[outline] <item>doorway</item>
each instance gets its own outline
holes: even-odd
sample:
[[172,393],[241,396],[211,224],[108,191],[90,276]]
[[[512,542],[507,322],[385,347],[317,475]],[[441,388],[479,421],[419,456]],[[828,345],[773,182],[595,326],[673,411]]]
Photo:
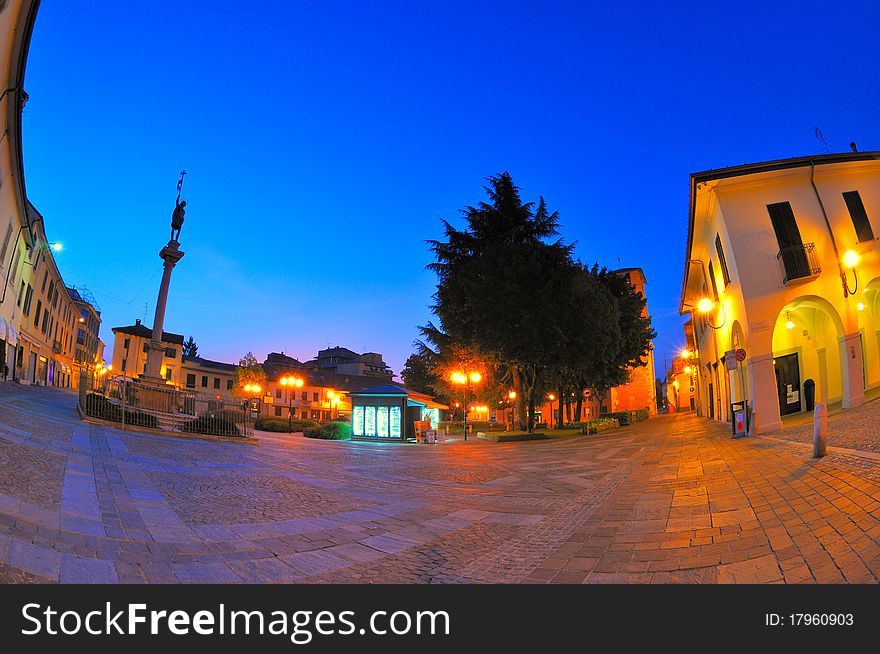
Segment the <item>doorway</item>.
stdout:
[[799,356],[795,353],[787,355],[775,357],[775,371],[780,411],[780,415],[784,416],[801,411]]

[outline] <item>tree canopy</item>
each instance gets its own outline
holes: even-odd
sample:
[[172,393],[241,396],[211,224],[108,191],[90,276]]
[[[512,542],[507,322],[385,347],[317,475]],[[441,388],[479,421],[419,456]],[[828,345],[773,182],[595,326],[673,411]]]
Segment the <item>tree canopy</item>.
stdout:
[[630,286],[628,279],[595,265],[587,267],[573,257],[573,244],[567,244],[560,238],[558,213],[549,211],[543,196],[536,202],[523,202],[509,172],[488,178],[485,188],[489,200],[461,210],[466,226],[460,230],[443,220],[445,239],[428,241],[437,261],[428,266],[439,277],[432,310],[437,319],[421,328],[420,365],[436,377],[430,386],[435,390],[446,385],[452,370],[469,367],[481,369],[485,382],[480,394],[484,399],[506,398],[508,387],[516,391],[521,427],[531,428],[533,411],[548,388],[586,388],[620,384],[630,366],[641,365],[653,337],[649,318],[641,316],[645,299]]
[[267,376],[263,369],[252,352],[248,352],[245,356],[240,359],[239,364],[236,370],[233,393],[237,395],[249,395],[244,386],[251,385],[259,385],[264,392],[268,389]]
[[198,356],[198,346],[192,335],[183,343],[182,351],[183,355],[187,356],[194,357]]

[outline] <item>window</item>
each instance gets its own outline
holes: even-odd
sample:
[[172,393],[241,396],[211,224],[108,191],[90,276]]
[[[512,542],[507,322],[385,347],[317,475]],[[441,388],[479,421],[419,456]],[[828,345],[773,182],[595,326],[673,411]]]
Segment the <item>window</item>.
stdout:
[[41,300],[38,300],[37,307],[36,307],[34,323],[34,327],[39,327],[41,312],[42,305]]
[[303,419],[307,419],[309,417],[308,415],[308,411],[304,410],[301,412],[301,416]]
[[314,392],[313,395],[313,400],[314,402],[318,402],[319,400],[319,394],[318,392]]
[[25,287],[25,283],[26,282],[22,281],[18,296],[17,302],[17,306],[21,307],[23,298],[24,297]]
[[795,217],[789,201],[767,205],[768,211],[777,240],[785,272],[786,279],[791,280],[797,278],[808,277],[811,273],[806,251],[803,245]]
[[143,347],[143,352],[148,352],[148,343],[146,342],[144,342]]
[[201,386],[204,387],[208,387],[208,377],[206,376],[202,376],[201,379]]
[[195,388],[196,384],[196,375],[193,373],[188,373],[186,379],[186,388]]
[[720,236],[716,233],[715,246],[718,257],[725,288],[730,284],[730,276]]
[[33,294],[33,288],[28,283],[24,302],[23,315],[28,316],[30,312]]
[[227,379],[227,390],[231,391],[233,388],[233,384],[234,384],[233,380],[229,379],[228,381]]
[[282,413],[282,408],[277,406],[276,406],[274,410],[276,418],[277,417],[281,417]]
[[176,352],[177,352],[175,348],[166,348],[165,351],[165,355],[167,358],[176,359]]
[[301,395],[301,400],[303,401],[307,401],[308,399],[308,393],[306,392],[302,392]]
[[0,250],[0,267],[5,263],[6,253],[11,235],[12,229],[12,223],[10,222],[7,229],[4,239],[2,247]]
[[167,380],[171,380],[173,375],[173,367],[171,366],[166,366],[165,373],[165,379]]
[[858,191],[850,191],[842,194],[851,217],[859,242],[866,242],[874,239],[874,234],[863,203]]
[[277,398],[281,398],[282,394],[281,389],[280,387],[276,387],[275,392],[275,397]]
[[220,389],[220,378],[216,378],[216,376],[213,381],[213,388],[216,389]]
[[124,339],[123,348],[127,350],[128,350],[130,346],[130,338],[126,338]]
[[127,359],[123,359],[121,363],[121,371],[124,372],[126,371],[127,367]]
[[720,299],[719,298],[716,279],[712,262],[710,261],[708,265],[708,273],[713,293],[713,296],[716,302]]
[[43,280],[41,288],[41,292],[45,293],[48,279],[48,271],[47,269],[44,273]]

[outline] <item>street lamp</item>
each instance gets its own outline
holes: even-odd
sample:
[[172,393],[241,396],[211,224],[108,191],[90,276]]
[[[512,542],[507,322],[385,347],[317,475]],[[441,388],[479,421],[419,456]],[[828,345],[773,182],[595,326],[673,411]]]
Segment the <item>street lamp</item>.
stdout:
[[548,393],[548,398],[550,401],[550,407],[551,411],[550,416],[550,428],[552,431],[553,427],[553,415],[554,417],[553,408],[553,402],[556,398],[554,394],[550,393],[549,395]]
[[[334,405],[338,407],[339,400],[339,399],[334,391],[328,391],[327,394],[328,399],[328,403],[330,407],[330,416],[331,420],[334,419],[333,411]],[[338,416],[338,409],[337,407],[337,418]]]
[[517,394],[515,390],[511,390],[508,394],[508,400],[512,403],[513,413],[513,419],[514,427],[516,427],[516,404],[515,399],[516,401]]
[[285,376],[280,379],[280,383],[282,386],[291,387],[287,389],[288,401],[288,411],[289,425],[288,433],[292,433],[292,402],[293,388],[302,387],[304,382],[301,378],[293,376]]
[[844,288],[844,294],[846,298],[849,295],[854,295],[858,288],[858,277],[855,269],[860,259],[859,255],[854,250],[849,250],[844,253],[843,262],[846,267],[852,269],[854,278],[855,287],[850,290],[846,272],[841,269],[841,275]]
[[467,396],[472,384],[478,384],[482,379],[482,375],[477,371],[472,371],[468,373],[456,372],[452,373],[450,378],[453,383],[464,386],[465,397],[464,400],[464,417],[463,421],[464,433],[464,441],[467,442]]
[[724,326],[726,319],[723,312],[723,307],[719,307],[722,313],[722,323],[716,326],[712,323],[707,315],[712,312],[716,304],[709,299],[704,297],[705,298],[700,299],[697,306],[698,311],[706,316],[706,322],[711,329],[718,330]]

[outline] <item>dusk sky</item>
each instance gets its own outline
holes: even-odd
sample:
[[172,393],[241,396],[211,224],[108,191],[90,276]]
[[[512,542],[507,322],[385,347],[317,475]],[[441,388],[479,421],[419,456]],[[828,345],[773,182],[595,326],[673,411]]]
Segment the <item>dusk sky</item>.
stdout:
[[583,261],[646,270],[658,366],[684,342],[678,313],[687,227],[689,174],[710,168],[825,152],[814,131],[821,127],[833,151],[880,149],[878,58],[879,3],[744,3],[404,2],[66,2],[43,0],[38,15],[27,65],[24,152],[28,196],[44,216],[49,239],[65,243],[57,262],[66,282],[90,289],[103,312],[102,339],[112,348],[112,328],[142,319],[151,326],[162,266],[157,252],[168,241],[178,172],[185,167],[186,222],[179,240],[186,255],[174,271],[165,329],[195,338],[204,357],[235,362],[249,349],[261,360],[272,350],[307,360],[329,344],[381,353],[398,374],[428,313],[436,279],[423,268],[432,258],[424,240],[441,236],[441,217],[461,226],[460,208],[484,199],[484,177],[508,170],[528,201],[542,195],[560,215],[563,235]]

